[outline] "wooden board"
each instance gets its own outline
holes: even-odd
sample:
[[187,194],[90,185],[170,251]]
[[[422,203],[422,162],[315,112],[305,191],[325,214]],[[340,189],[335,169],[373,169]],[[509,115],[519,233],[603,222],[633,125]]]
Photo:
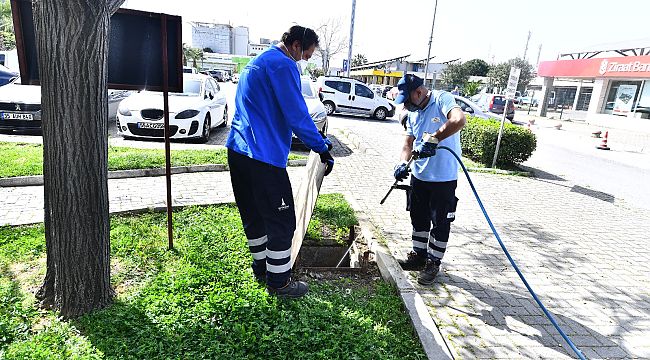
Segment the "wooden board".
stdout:
[[292,241],[291,264],[293,266],[301,247],[310,220],[314,209],[326,169],[326,165],[321,162],[319,154],[312,151],[310,155],[305,169],[305,173],[294,197],[294,205],[296,217],[296,229],[294,233]]

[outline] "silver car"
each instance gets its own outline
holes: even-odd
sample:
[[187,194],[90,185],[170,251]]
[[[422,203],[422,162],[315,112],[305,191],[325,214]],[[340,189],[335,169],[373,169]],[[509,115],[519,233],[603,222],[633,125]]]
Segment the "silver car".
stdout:
[[[457,104],[461,109],[465,113],[479,118],[486,119],[491,119],[501,121],[502,116],[494,113],[486,112],[482,111],[478,105],[472,101],[466,98],[457,95],[453,95]],[[506,118],[506,122],[510,123],[510,121]]]
[[[305,76],[306,77],[301,77],[301,82],[302,94],[311,117],[315,124],[318,130],[325,134],[327,133],[328,120],[327,117],[327,112],[323,104],[319,99],[317,90],[315,89],[315,85],[310,78]],[[302,141],[293,134],[292,141],[292,145],[302,145]]]

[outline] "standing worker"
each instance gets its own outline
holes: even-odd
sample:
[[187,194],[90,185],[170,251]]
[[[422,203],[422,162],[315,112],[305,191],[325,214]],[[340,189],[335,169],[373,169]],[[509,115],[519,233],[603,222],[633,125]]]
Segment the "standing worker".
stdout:
[[295,25],[284,33],[279,44],[271,47],[250,61],[241,73],[235,99],[235,111],[229,135],[226,144],[233,191],[253,259],[252,267],[255,277],[261,281],[266,281],[268,293],[276,296],[294,298],[305,295],[308,291],[308,286],[305,282],[292,280],[290,262],[292,239],[296,225],[294,205],[291,185],[286,168],[293,133],[299,137],[307,147],[320,154],[321,161],[327,165],[325,175],[331,172],[334,162],[330,152],[332,143],[319,133],[309,113],[301,91],[301,81],[297,63],[302,60],[309,60],[319,43],[317,34],[311,29]]
[[[425,285],[432,284],[437,274],[448,243],[450,231],[450,224],[454,221],[457,201],[455,191],[457,184],[458,164],[456,158],[446,150],[436,151],[438,144],[448,147],[461,156],[460,133],[466,122],[465,115],[460,109],[452,95],[444,91],[428,90],[423,84],[423,79],[408,73],[398,83],[399,92],[395,100],[398,104],[403,103],[408,113],[405,122],[406,135],[401,155],[401,163],[395,167],[394,176],[398,182],[407,178],[410,170],[412,170],[410,198],[410,214],[413,231],[412,236],[413,250],[407,254],[407,259],[398,260],[404,270],[419,270],[418,283]],[[413,153],[417,157],[409,171],[407,163]]]

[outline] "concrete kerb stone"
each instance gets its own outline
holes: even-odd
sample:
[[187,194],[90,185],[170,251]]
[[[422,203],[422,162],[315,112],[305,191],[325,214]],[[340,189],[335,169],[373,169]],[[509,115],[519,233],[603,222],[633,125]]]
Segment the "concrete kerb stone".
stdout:
[[[108,171],[108,179],[118,179],[142,177],[153,177],[164,176],[167,171],[163,168],[155,168],[151,169],[142,169],[126,170]],[[6,178],[0,179],[0,187],[42,186],[44,183],[42,175],[36,176],[26,176]],[[219,164],[207,164],[205,165],[200,165],[173,167],[171,169],[172,175],[184,173],[207,172],[221,172],[229,170],[227,165]],[[288,166],[305,166],[307,161],[304,159],[288,160]]]
[[393,284],[397,289],[417,335],[423,347],[428,359],[453,359],[451,352],[422,298],[386,246],[378,242],[372,229],[376,229],[365,214],[354,200],[346,194],[346,199],[356,213],[362,233],[375,257],[376,262],[383,278]]

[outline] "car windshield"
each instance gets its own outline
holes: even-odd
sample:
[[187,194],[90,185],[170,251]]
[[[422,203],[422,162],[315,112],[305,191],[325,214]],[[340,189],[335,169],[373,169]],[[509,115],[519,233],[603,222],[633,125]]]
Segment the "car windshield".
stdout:
[[199,80],[184,80],[183,85],[183,93],[189,95],[196,95],[200,94],[201,86],[201,81]]
[[505,105],[505,101],[503,97],[495,96],[493,102],[493,104],[498,105]]
[[301,81],[302,93],[304,95],[302,96],[312,98],[310,97],[315,97],[313,90],[310,83],[305,81],[303,81],[302,83]]

